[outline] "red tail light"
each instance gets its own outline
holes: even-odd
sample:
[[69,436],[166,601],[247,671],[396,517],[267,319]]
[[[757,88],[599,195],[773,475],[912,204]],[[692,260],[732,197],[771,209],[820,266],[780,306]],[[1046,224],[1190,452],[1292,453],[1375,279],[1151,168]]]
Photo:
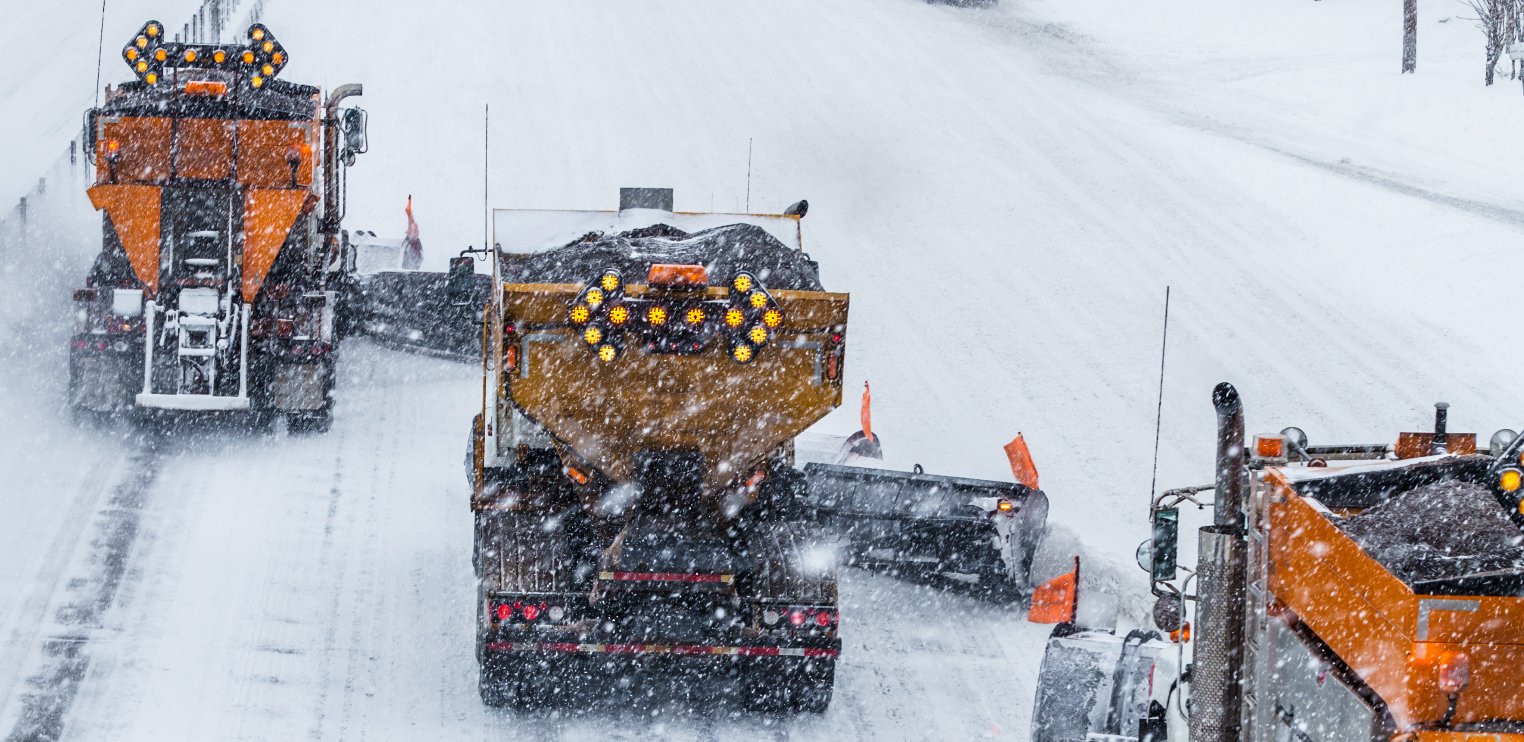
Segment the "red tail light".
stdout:
[[806,615],[804,611],[800,609],[795,609],[790,612],[789,617],[790,623],[795,627],[799,627],[803,626],[806,620]]
[[827,611],[821,611],[815,614],[815,620],[816,624],[822,627],[826,627],[834,623],[835,617],[833,614]]
[[496,607],[495,611],[497,618],[501,621],[507,621],[513,614],[513,607],[508,604],[500,604]]
[[525,605],[522,610],[522,613],[525,619],[529,621],[533,621],[537,619],[540,612],[540,608],[534,605]]

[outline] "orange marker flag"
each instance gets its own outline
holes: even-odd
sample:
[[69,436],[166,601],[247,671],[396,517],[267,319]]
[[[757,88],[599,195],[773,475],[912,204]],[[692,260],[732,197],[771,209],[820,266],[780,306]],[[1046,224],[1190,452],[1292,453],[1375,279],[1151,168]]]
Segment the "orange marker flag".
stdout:
[[1016,482],[1032,489],[1039,489],[1039,474],[1026,443],[1022,434],[1018,434],[1012,441],[1004,446],[1004,450],[1007,456]]
[[861,430],[864,435],[864,438],[870,441],[874,440],[871,428],[871,394],[868,382],[865,380],[860,411],[860,416]]
[[1080,561],[1077,555],[1074,559],[1074,570],[1059,576],[1035,588],[1032,595],[1028,617],[1029,622],[1054,624],[1073,622],[1077,608],[1077,592],[1079,577]]

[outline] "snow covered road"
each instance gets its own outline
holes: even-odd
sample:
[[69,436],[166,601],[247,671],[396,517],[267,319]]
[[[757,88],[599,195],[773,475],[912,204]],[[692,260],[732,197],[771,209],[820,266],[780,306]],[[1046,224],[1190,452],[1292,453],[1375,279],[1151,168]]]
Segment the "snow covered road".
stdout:
[[[823,718],[752,717],[727,708],[688,708],[672,699],[635,708],[617,698],[602,707],[560,716],[519,716],[483,708],[477,697],[472,625],[475,586],[469,563],[471,522],[458,458],[475,388],[469,368],[445,361],[409,357],[361,343],[346,348],[341,368],[345,391],[334,430],[325,437],[247,436],[211,429],[171,436],[153,461],[135,461],[129,480],[149,483],[104,505],[91,540],[104,549],[132,552],[122,587],[100,587],[121,559],[85,559],[54,598],[57,622],[30,661],[32,676],[16,689],[25,716],[9,731],[12,739],[47,739],[63,729],[71,739],[499,739],[523,735],[567,739],[728,739],[743,735],[800,739],[967,738],[1025,728],[1034,655],[1046,632],[1017,623],[1011,611],[862,573],[849,572],[843,583],[846,648],[835,707]],[[132,529],[121,528],[121,500],[134,500]],[[56,637],[66,624],[85,627],[60,649]],[[91,606],[91,616],[76,616],[77,606]]]
[[[988,478],[1008,478],[1000,445],[1022,430],[1033,447],[1062,537],[1141,594],[1143,577],[1130,564],[1148,494],[1163,286],[1174,290],[1160,485],[1194,484],[1210,479],[1211,384],[1231,379],[1245,395],[1252,430],[1299,424],[1318,442],[1351,441],[1425,424],[1434,399],[1452,402],[1452,427],[1481,433],[1518,423],[1520,349],[1493,324],[1515,303],[1521,229],[1507,198],[1477,202],[1471,189],[1446,190],[1450,172],[1383,183],[1282,144],[1315,141],[1319,132],[1267,110],[1265,100],[1211,98],[1234,114],[1229,131],[1181,115],[1195,93],[1173,88],[1162,104],[1127,81],[1067,68],[1049,37],[1012,6],[986,11],[930,6],[916,0],[642,0],[418,4],[266,0],[266,20],[294,56],[285,78],[328,85],[364,81],[372,148],[351,173],[349,227],[399,233],[403,200],[413,194],[431,267],[481,236],[481,111],[493,106],[492,205],[540,208],[611,208],[619,185],[675,186],[680,210],[736,209],[771,211],[808,197],[805,242],[830,288],[854,294],[848,384],[873,380],[876,426],[894,463]],[[25,568],[0,579],[14,597],[0,603],[0,733],[19,739],[296,739],[709,738],[1024,739],[1042,631],[1010,612],[860,572],[844,575],[844,649],[835,706],[820,718],[740,718],[718,709],[597,707],[563,718],[490,712],[476,700],[469,515],[459,456],[479,389],[470,368],[355,344],[345,349],[335,430],[317,439],[206,432],[165,441],[152,466],[116,433],[72,430],[56,421],[64,324],[14,334],[42,351],[2,354],[8,427],[0,439],[0,555]],[[143,482],[118,580],[80,624],[65,610],[113,575],[114,493]],[[46,291],[63,291],[87,263],[65,259],[38,266]],[[1341,134],[1338,147],[1385,164],[1390,141]],[[82,635],[88,664],[82,666],[46,648]],[[821,425],[827,432],[850,432],[856,410],[844,410]],[[1502,169],[1524,162],[1515,144],[1496,155]],[[1239,136],[1265,110],[1265,136]],[[65,306],[67,296],[21,293]],[[66,678],[41,689],[28,679]]]

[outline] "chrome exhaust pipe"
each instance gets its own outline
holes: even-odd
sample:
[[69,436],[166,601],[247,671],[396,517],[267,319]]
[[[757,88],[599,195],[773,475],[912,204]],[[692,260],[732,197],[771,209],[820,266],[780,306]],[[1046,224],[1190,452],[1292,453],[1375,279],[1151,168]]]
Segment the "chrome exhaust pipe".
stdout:
[[1218,424],[1214,525],[1200,528],[1198,563],[1198,626],[1193,673],[1190,736],[1193,742],[1237,742],[1241,735],[1242,683],[1241,670],[1244,659],[1246,553],[1244,505],[1247,499],[1248,476],[1242,403],[1234,386],[1223,382],[1212,391]]

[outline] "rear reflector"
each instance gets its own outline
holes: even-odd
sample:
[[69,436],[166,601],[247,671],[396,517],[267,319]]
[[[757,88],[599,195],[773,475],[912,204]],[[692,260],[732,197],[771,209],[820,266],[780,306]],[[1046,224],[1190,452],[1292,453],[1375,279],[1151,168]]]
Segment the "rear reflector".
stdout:
[[733,582],[734,576],[729,574],[667,573],[622,572],[607,571],[599,573],[599,579],[609,581],[656,582],[715,583],[723,583],[728,584]]
[[656,264],[651,266],[647,278],[647,284],[651,286],[674,287],[703,287],[708,285],[707,270],[701,265]]

